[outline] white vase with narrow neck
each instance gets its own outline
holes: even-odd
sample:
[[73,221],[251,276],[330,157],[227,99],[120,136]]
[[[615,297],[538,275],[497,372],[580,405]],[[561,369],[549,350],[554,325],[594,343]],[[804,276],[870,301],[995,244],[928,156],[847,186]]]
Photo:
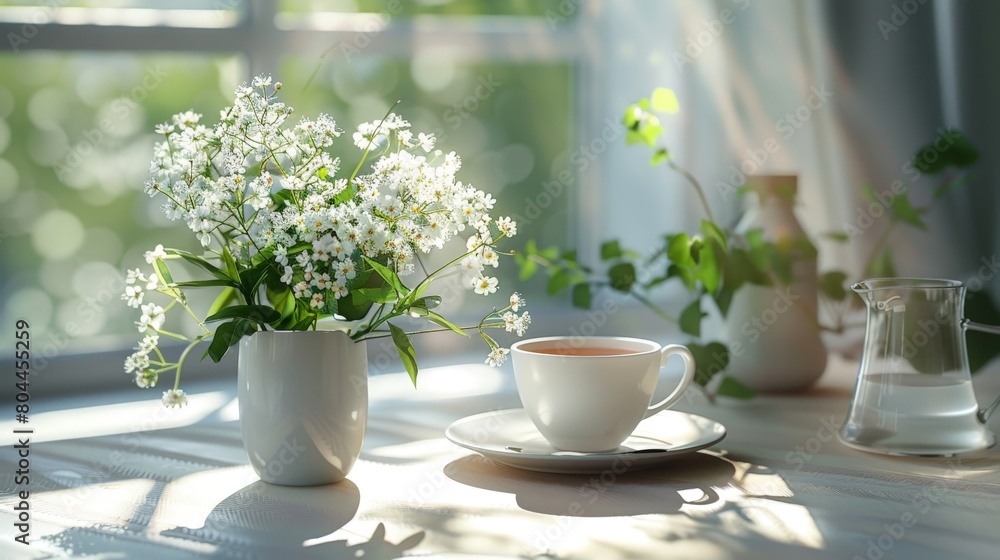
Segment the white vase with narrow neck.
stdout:
[[251,466],[264,482],[288,486],[308,486],[334,483],[346,477],[360,454],[366,427],[368,404],[367,359],[366,343],[354,341],[341,331],[261,331],[240,342],[238,373],[238,398],[243,441]]
[[762,175],[747,177],[747,186],[757,199],[737,228],[738,233],[760,228],[764,239],[797,253],[793,260],[792,281],[789,285],[764,286],[745,284],[734,295],[726,320],[730,359],[726,373],[758,392],[792,392],[807,389],[822,375],[827,363],[827,352],[821,339],[817,320],[818,306],[818,278],[815,252],[807,254],[800,246],[808,243],[808,238],[793,211],[798,181],[796,175]]

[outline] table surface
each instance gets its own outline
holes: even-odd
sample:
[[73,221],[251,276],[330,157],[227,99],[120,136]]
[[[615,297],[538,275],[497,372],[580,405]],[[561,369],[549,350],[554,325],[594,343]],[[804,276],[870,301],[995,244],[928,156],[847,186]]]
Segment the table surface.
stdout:
[[[417,392],[401,373],[371,379],[369,425],[362,456],[345,482],[322,487],[284,488],[260,482],[248,465],[241,445],[234,381],[205,387],[184,410],[166,410],[153,400],[57,410],[36,414],[31,418],[30,486],[15,485],[12,422],[0,423],[0,505],[0,558],[92,557],[97,558],[395,558],[402,555],[430,558],[497,557],[542,558],[868,558],[997,558],[1000,547],[1000,450],[994,449],[949,460],[891,457],[850,450],[831,436],[848,409],[854,365],[834,360],[817,386],[805,394],[709,404],[697,393],[674,408],[717,419],[729,429],[723,442],[651,470],[595,475],[543,474],[497,466],[443,438],[449,423],[473,413],[519,407],[511,371],[470,364],[422,371]],[[14,490],[30,490],[30,546],[14,543]],[[1000,388],[1000,376],[994,371],[974,378],[983,402]]]

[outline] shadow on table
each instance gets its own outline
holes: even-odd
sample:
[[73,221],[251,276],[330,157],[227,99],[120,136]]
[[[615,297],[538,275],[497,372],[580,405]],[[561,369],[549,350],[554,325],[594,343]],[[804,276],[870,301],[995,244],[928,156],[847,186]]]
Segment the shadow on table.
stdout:
[[308,541],[328,536],[345,526],[356,515],[360,502],[360,491],[354,483],[346,479],[335,484],[309,487],[290,487],[278,486],[259,481],[245,487],[225,499],[214,508],[200,528],[181,527],[162,532],[162,536],[198,541],[218,546],[217,553],[208,557],[275,558],[315,558],[330,559],[363,557],[370,560],[392,559],[417,546],[424,539],[424,532],[418,532],[395,544],[385,541],[385,527],[381,522],[367,541],[350,546],[345,539],[308,545]]
[[526,510],[551,515],[582,517],[628,516],[655,513],[676,513],[685,504],[711,505],[720,499],[714,487],[727,484],[736,472],[734,466],[729,462],[712,454],[699,452],[674,460],[660,468],[633,472],[614,472],[610,469],[596,474],[552,474],[522,470],[498,465],[478,455],[471,455],[451,462],[443,468],[446,476],[460,483],[483,489],[514,494],[520,507]]

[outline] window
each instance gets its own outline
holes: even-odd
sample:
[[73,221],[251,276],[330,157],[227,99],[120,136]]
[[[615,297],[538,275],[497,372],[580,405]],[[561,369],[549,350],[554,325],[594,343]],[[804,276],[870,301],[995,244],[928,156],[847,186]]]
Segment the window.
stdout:
[[[502,204],[496,213],[523,217],[543,183],[566,168],[576,133],[578,62],[571,33],[554,30],[544,15],[559,2],[410,2],[285,0],[277,5],[261,0],[182,1],[126,0],[113,2],[39,1],[0,2],[0,69],[7,77],[0,86],[0,305],[1,330],[8,333],[16,317],[30,317],[35,340],[70,338],[66,353],[127,347],[135,343],[134,311],[118,300],[122,270],[142,264],[142,253],[158,243],[196,250],[196,241],[182,225],[167,222],[141,189],[154,140],[153,126],[188,108],[212,118],[231,100],[233,86],[265,71],[288,84],[283,96],[300,114],[331,113],[346,128],[377,118],[399,98],[397,111],[421,130],[437,132],[441,148],[457,150],[464,158],[463,179],[496,195]],[[570,239],[572,195],[554,201],[543,219],[525,218],[515,243],[535,237],[563,245]],[[516,279],[516,266],[510,261],[500,281],[510,288]]]

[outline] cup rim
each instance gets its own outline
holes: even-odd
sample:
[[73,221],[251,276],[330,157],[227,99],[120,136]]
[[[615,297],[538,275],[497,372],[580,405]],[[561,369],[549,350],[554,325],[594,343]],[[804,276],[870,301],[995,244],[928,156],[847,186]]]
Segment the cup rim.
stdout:
[[[640,356],[659,352],[663,345],[651,340],[632,337],[610,336],[586,336],[578,337],[567,335],[557,335],[520,340],[511,346],[511,352],[517,352],[534,356],[548,356],[561,359],[584,359],[607,358],[618,358],[632,356]],[[582,339],[586,341],[629,342],[648,346],[649,350],[642,350],[624,354],[588,356],[578,355],[558,355],[538,352],[521,348],[525,345],[573,339]]]

